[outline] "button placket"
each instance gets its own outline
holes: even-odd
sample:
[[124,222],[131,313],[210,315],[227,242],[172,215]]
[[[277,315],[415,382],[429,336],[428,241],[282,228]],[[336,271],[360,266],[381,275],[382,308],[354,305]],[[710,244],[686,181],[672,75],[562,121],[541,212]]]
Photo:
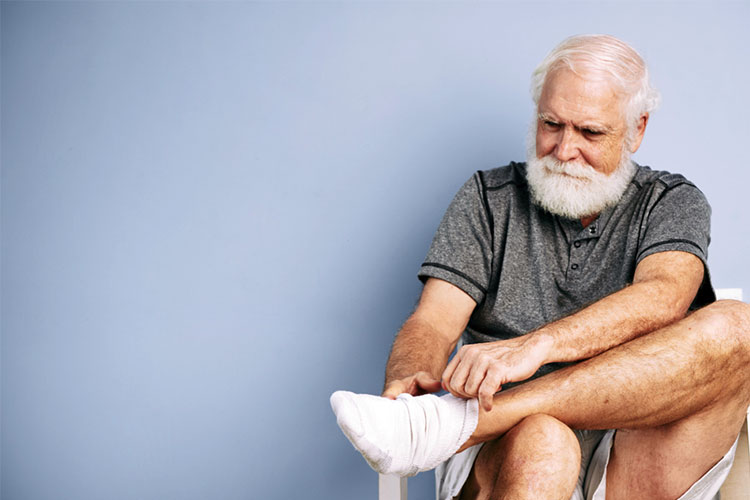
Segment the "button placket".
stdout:
[[584,263],[590,248],[589,245],[590,240],[597,240],[600,236],[599,222],[598,220],[583,228],[579,227],[578,232],[571,233],[572,239],[569,248],[569,260],[566,275],[568,279],[577,279],[582,273]]
[[582,264],[585,252],[584,241],[579,240],[575,240],[572,244],[570,250],[570,258],[568,268],[568,276],[571,277],[576,275],[580,272],[582,268]]
[[567,272],[569,278],[574,278],[579,276],[583,270],[583,264],[586,258],[586,255],[589,250],[588,244],[591,240],[595,240],[599,238],[600,234],[598,221],[590,224],[586,227],[580,230],[570,246],[570,259]]

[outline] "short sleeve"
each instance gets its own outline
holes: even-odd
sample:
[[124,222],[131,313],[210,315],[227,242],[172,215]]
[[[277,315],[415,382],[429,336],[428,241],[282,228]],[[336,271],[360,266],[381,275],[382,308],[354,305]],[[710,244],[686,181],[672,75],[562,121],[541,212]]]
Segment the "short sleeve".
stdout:
[[418,275],[423,282],[432,277],[441,279],[455,285],[469,295],[479,304],[483,301],[488,288],[492,262],[492,245],[491,224],[489,220],[483,181],[480,173],[477,173],[463,185],[454,198],[440,223]]
[[710,240],[710,226],[711,208],[702,192],[695,186],[687,182],[671,187],[666,187],[649,208],[645,226],[639,245],[637,263],[649,255],[660,252],[669,251],[682,251],[692,253],[707,264],[708,247]]
[[646,226],[640,241],[636,264],[649,255],[666,251],[681,251],[690,253],[700,258],[704,265],[704,280],[690,309],[696,309],[715,301],[715,295],[711,283],[707,264],[710,239],[710,229],[711,207],[702,192],[690,182],[683,182],[672,187],[668,185],[652,205],[646,220]]

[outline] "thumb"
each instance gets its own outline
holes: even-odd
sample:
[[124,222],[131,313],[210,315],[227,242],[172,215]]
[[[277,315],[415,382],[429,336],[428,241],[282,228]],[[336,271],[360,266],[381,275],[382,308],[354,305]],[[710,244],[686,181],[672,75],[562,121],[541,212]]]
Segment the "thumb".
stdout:
[[395,399],[400,394],[407,392],[408,387],[406,385],[402,380],[396,380],[388,385],[384,390],[381,396],[391,399]]
[[416,376],[416,382],[417,388],[420,393],[432,393],[441,390],[442,386],[441,381],[430,374],[426,372],[419,372]]

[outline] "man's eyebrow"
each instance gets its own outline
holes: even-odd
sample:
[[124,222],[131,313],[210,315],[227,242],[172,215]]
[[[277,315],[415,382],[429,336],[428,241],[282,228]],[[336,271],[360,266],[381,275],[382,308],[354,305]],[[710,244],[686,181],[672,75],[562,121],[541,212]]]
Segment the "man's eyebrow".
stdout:
[[558,122],[555,118],[548,114],[543,112],[539,112],[541,113],[538,113],[538,119],[542,120],[543,121],[547,121]]
[[595,132],[606,134],[613,132],[613,128],[602,124],[588,123],[590,124],[575,125],[575,128],[579,130],[589,130]]
[[[611,127],[600,123],[588,122],[590,123],[576,124],[572,125],[578,130],[589,130],[604,133],[611,133],[614,129]],[[553,116],[545,112],[541,112],[537,114],[539,120],[546,121],[550,121],[556,123],[560,123],[560,121]]]

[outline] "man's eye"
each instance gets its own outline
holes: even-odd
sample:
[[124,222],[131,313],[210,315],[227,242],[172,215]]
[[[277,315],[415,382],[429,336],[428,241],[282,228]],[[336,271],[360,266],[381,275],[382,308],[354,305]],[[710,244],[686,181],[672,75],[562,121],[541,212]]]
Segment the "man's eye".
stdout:
[[556,129],[560,127],[560,124],[557,123],[549,120],[545,120],[544,123],[548,128],[551,128]]
[[583,129],[583,131],[586,135],[593,136],[599,136],[603,134],[603,132],[597,130],[587,129]]

